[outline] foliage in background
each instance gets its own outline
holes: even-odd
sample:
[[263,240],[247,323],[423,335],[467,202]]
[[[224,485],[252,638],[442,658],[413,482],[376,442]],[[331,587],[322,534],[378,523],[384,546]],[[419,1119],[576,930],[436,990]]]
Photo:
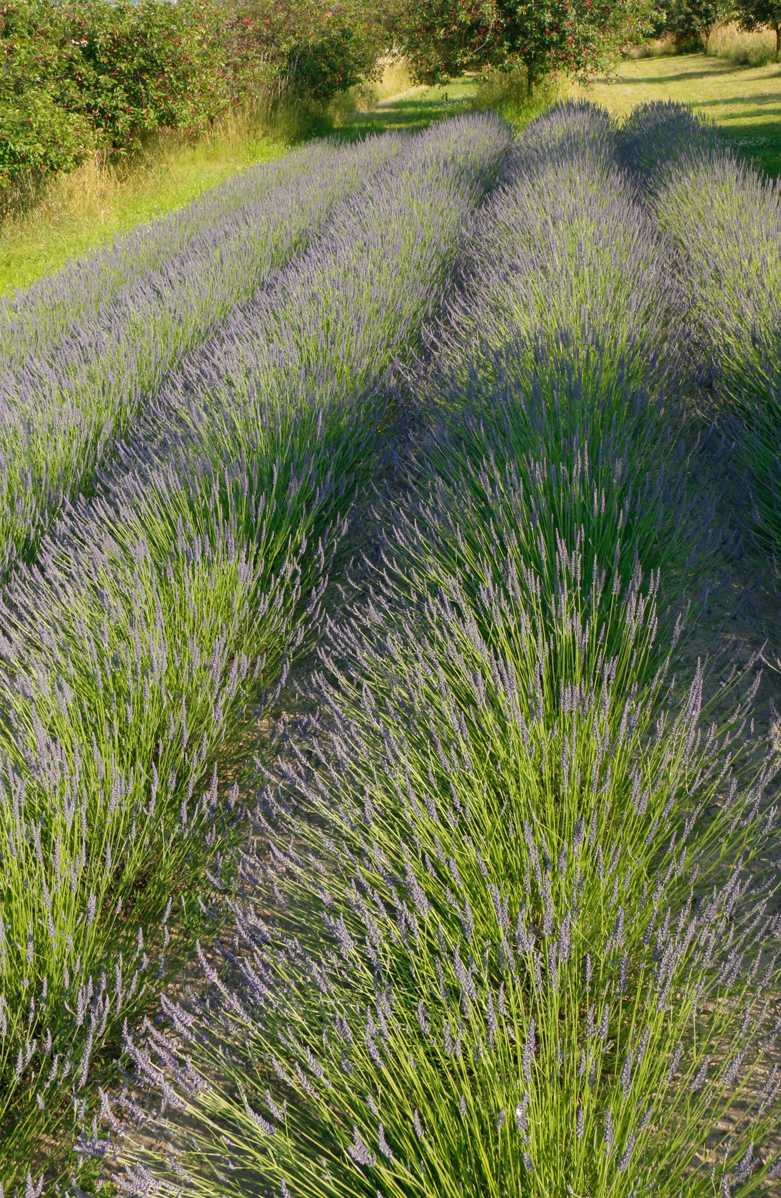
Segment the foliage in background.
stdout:
[[258,57],[273,68],[274,76],[280,84],[317,100],[327,100],[357,83],[376,74],[376,64],[385,47],[386,35],[379,11],[373,7],[373,0],[350,0],[328,7],[320,0],[237,0],[236,27],[246,58]]
[[265,95],[278,102],[288,93],[300,101],[326,102],[372,72],[385,36],[375,15],[359,0],[331,9],[310,0],[285,5],[269,0],[221,4],[216,0],[181,0],[176,5],[153,0],[69,0],[60,8],[39,0],[8,0],[0,14],[0,187],[23,174],[70,170],[97,149],[120,154],[139,149],[148,133],[164,127],[199,136],[222,114]]
[[62,85],[70,54],[64,36],[61,14],[55,7],[25,0],[11,0],[0,7],[0,187],[21,170],[31,168],[56,171],[71,169],[94,148],[96,140],[89,121],[75,110],[76,90]]
[[620,50],[641,39],[648,30],[649,9],[645,0],[601,0],[549,0],[544,4],[507,0],[481,0],[477,4],[458,0],[402,0],[391,19],[392,29],[419,79],[430,81],[485,67],[504,69],[522,66],[533,84],[552,70],[589,77],[613,61]]
[[516,0],[392,0],[343,0],[327,8],[324,0],[183,0],[175,5],[154,0],[67,0],[60,6],[41,0],[5,0],[0,12],[0,186],[25,173],[70,170],[97,148],[120,154],[139,148],[148,132],[164,127],[200,134],[220,115],[266,91],[278,99],[282,94],[323,102],[376,74],[378,59],[392,45],[404,52],[418,81],[435,82],[472,70],[523,71],[530,86],[554,70],[589,77],[610,63],[620,50],[639,40],[648,29],[648,0],[550,0],[544,5]]
[[692,47],[699,48],[703,42],[707,44],[710,34],[716,26],[728,20],[733,10],[733,5],[727,0],[656,0],[653,30],[655,37],[671,35],[677,48]]
[[97,148],[123,152],[138,147],[145,132],[166,126],[199,133],[245,89],[249,81],[226,71],[224,48],[228,40],[224,15],[212,0],[183,0],[176,4],[126,0],[78,0],[61,8],[36,0],[13,0],[0,11],[0,48],[4,69],[0,78],[0,186],[24,171],[70,170]]

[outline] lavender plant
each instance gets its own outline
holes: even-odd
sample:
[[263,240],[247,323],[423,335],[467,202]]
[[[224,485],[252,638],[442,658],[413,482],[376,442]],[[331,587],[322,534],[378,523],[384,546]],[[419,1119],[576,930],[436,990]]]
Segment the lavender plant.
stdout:
[[[385,382],[396,355],[414,348],[422,320],[444,294],[467,216],[507,146],[509,130],[482,116],[424,134],[334,213],[334,230],[278,277],[274,304],[257,300],[228,326],[225,336],[188,363],[187,382],[169,396],[188,395],[176,430],[165,438],[132,443],[95,500],[80,499],[44,543],[40,564],[14,580],[3,614],[3,688],[10,719],[3,735],[8,783],[1,810],[8,905],[3,907],[3,1156],[6,1185],[45,1154],[40,1121],[54,1134],[73,1099],[77,1120],[85,1115],[101,1062],[128,1011],[143,1009],[142,978],[154,989],[149,961],[183,933],[178,904],[227,840],[237,798],[219,801],[215,767],[235,768],[246,705],[264,684],[273,688],[318,606],[331,542],[350,509],[357,484],[371,474],[392,417]],[[133,989],[128,990],[127,961],[141,961]],[[328,336],[317,333],[328,296]]]
[[220,230],[229,241],[238,230],[233,227],[234,216],[239,216],[239,227],[249,214],[247,209],[267,198],[273,191],[293,185],[328,164],[337,146],[327,138],[289,152],[276,161],[254,166],[217,185],[184,207],[138,229],[112,238],[111,242],[82,257],[70,261],[51,276],[45,276],[24,289],[14,291],[0,300],[0,324],[4,365],[19,365],[30,348],[49,346],[72,334],[85,320],[99,315],[133,281],[161,270],[187,252],[190,246],[198,247],[202,237],[218,247]]
[[781,269],[778,249],[781,236],[781,199],[776,182],[762,175],[722,141],[713,127],[675,106],[647,105],[631,116],[623,133],[626,159],[638,164],[650,194],[652,211],[660,226],[676,239],[678,271],[687,286],[693,332],[709,376],[716,412],[738,444],[740,462],[752,481],[758,535],[775,555],[781,546],[781,374],[779,370],[779,326],[781,322]]
[[[490,369],[491,351],[502,350],[509,336],[527,344],[526,355],[515,353],[518,384],[545,377],[545,358],[554,352],[549,375],[557,383],[567,369],[583,372],[585,362],[595,364],[594,346],[600,347],[598,388],[620,371],[625,388],[648,381],[649,371],[658,387],[680,375],[683,349],[681,336],[682,298],[668,274],[669,247],[652,229],[637,200],[633,179],[617,165],[615,132],[605,111],[586,104],[556,106],[541,119],[531,139],[521,138],[505,162],[499,187],[477,223],[475,234],[478,245],[460,300],[451,306],[448,330],[437,343],[437,369],[463,388],[467,375]],[[477,343],[476,363],[462,351],[466,341]]]
[[195,222],[190,214],[161,225],[137,271],[130,267],[137,236],[40,286],[36,284],[8,330],[6,357],[0,377],[0,399],[4,412],[0,445],[0,576],[5,577],[17,559],[34,557],[41,536],[66,501],[93,485],[96,468],[106,464],[116,443],[147,408],[168,374],[187,350],[197,346],[234,308],[268,283],[272,274],[311,238],[339,200],[372,177],[373,172],[401,151],[404,138],[391,135],[346,148],[317,147],[243,186],[223,189],[216,202],[197,204]]
[[[167,1025],[124,1037],[139,1083],[161,1100],[151,1118],[131,1086],[102,1109],[120,1155],[108,1169],[119,1188],[131,1194],[455,1195],[698,1196],[759,1194],[781,1174],[776,1131],[781,1087],[773,1050],[779,1034],[777,949],[781,927],[759,859],[777,839],[777,810],[765,799],[769,765],[741,786],[741,751],[752,694],[721,730],[702,726],[702,672],[682,691],[671,678],[672,650],[649,660],[657,632],[657,576],[642,578],[654,522],[635,521],[635,566],[626,578],[604,512],[627,496],[608,441],[594,498],[590,441],[577,453],[581,430],[614,429],[630,479],[660,444],[656,412],[642,390],[660,317],[637,323],[637,374],[625,376],[606,353],[604,403],[599,402],[602,345],[597,321],[592,357],[551,334],[537,346],[544,366],[535,377],[528,337],[499,322],[489,327],[502,352],[471,370],[445,328],[443,356],[425,376],[470,380],[443,396],[444,426],[425,443],[429,488],[413,512],[393,511],[384,562],[368,602],[331,624],[305,727],[288,740],[252,814],[258,844],[238,858],[244,894],[227,905],[234,919],[220,972],[201,954],[209,989],[203,1000],[162,1001]],[[80,1143],[85,1155],[109,1156],[96,1126]],[[511,385],[524,369],[531,375],[531,401]],[[659,486],[655,505],[671,509],[678,497]],[[481,406],[464,403],[477,376]],[[570,262],[562,267],[561,292],[570,287]],[[661,510],[661,527],[675,527],[675,516]],[[568,110],[552,122],[558,138]]]

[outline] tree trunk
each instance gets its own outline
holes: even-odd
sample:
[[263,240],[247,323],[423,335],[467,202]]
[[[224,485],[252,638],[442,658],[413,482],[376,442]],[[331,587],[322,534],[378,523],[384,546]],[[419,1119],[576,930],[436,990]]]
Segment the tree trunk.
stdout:
[[776,39],[776,58],[778,59],[781,55],[781,23],[777,23],[775,27]]

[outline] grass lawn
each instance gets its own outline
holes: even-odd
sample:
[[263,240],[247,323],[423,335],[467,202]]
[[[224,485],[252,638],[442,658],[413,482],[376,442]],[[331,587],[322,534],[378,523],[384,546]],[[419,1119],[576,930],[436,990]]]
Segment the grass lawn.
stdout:
[[627,61],[620,65],[613,80],[600,79],[589,89],[574,86],[571,92],[603,104],[620,118],[640,102],[659,100],[677,100],[691,104],[696,111],[714,119],[732,140],[773,175],[781,175],[781,64],[775,63],[757,67],[738,66],[729,60],[700,54],[650,57]]
[[400,128],[423,128],[442,117],[455,115],[470,108],[477,97],[478,87],[476,79],[469,77],[463,77],[441,86],[428,87],[422,86],[412,87],[390,98],[380,101],[368,111],[349,114],[339,132],[344,136],[356,136],[368,133],[378,133]]

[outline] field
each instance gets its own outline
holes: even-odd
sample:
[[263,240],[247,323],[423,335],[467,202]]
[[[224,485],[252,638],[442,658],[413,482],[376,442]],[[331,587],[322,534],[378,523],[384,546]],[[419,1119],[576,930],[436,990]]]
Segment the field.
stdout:
[[746,1197],[777,1194],[781,1170],[781,942],[776,644],[724,645],[711,623],[724,606],[724,577],[747,588],[748,566],[772,595],[781,555],[781,267],[781,192],[685,105],[638,104],[620,127],[599,104],[566,101],[517,130],[493,113],[467,112],[425,128],[314,142],[227,180],[189,205],[0,302],[4,418],[0,432],[0,770],[0,1194],[344,1198]]

